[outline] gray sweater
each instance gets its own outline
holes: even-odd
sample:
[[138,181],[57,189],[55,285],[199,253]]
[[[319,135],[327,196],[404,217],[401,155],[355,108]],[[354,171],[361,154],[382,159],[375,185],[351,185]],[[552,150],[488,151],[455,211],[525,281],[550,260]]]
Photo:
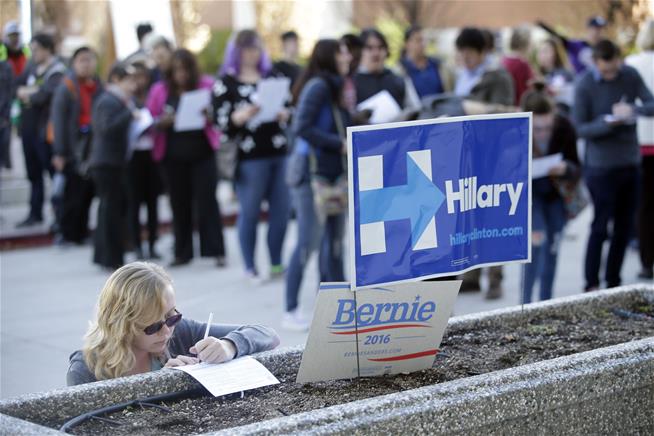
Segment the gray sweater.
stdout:
[[[236,351],[235,358],[259,352],[273,349],[278,346],[280,341],[278,335],[273,329],[260,325],[247,325],[243,326],[220,324],[211,324],[209,336],[230,340],[235,345]],[[168,346],[168,353],[173,357],[190,354],[189,349],[199,341],[203,339],[207,323],[202,323],[192,320],[182,319],[175,329]],[[84,359],[82,351],[78,350],[71,355],[67,377],[68,386],[98,381],[89,369]]]
[[[634,105],[637,114],[643,116],[654,116],[654,97],[645,84],[639,74],[634,68],[624,65],[615,80],[607,81],[599,78],[596,71],[588,71],[581,76],[575,87],[575,101],[573,109],[573,116],[579,137],[586,138],[586,152],[585,165],[591,168],[599,168],[606,169],[626,167],[639,165],[641,157],[637,138],[636,123],[629,124],[611,125],[605,121],[605,116],[612,114],[612,105],[621,101]],[[640,100],[640,104],[636,105],[636,99]]]

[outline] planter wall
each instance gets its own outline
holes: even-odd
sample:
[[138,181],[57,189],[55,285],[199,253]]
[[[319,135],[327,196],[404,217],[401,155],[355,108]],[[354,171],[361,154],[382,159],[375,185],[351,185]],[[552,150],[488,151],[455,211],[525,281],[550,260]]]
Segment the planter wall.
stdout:
[[[654,337],[613,346],[387,395],[375,397],[216,432],[211,434],[284,434],[296,432],[321,433],[456,433],[484,432],[493,434],[520,433],[546,434],[637,433],[654,433],[654,345]],[[54,434],[58,432],[37,425],[64,421],[87,411],[141,397],[195,388],[199,385],[182,372],[165,370],[146,374],[24,396],[0,402],[0,433],[15,434]],[[580,308],[608,308],[642,296],[654,304],[654,286],[631,286],[526,305],[493,311],[451,318],[449,328],[486,328],[497,322],[513,322],[538,314],[574,312]],[[259,354],[255,356],[274,373],[284,367],[291,358],[296,360],[303,347],[293,347]]]

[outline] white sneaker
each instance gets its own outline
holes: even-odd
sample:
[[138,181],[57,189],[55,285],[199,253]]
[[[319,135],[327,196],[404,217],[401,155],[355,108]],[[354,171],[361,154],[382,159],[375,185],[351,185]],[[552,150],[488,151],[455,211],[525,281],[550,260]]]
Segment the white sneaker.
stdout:
[[250,283],[251,284],[256,286],[261,285],[265,282],[264,281],[262,277],[255,271],[250,270],[246,270],[245,273],[245,277]]
[[296,310],[285,313],[282,320],[282,328],[291,331],[304,332],[309,330],[310,324],[309,320],[305,319],[299,310]]

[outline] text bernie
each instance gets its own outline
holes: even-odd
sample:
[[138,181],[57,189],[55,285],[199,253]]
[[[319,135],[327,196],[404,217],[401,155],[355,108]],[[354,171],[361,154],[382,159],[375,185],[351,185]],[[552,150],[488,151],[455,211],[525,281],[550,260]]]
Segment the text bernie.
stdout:
[[334,326],[342,326],[353,325],[356,317],[356,323],[358,327],[378,325],[393,323],[414,322],[425,322],[432,318],[436,310],[436,305],[433,301],[428,301],[421,304],[420,300],[420,296],[416,296],[415,301],[411,304],[407,302],[403,303],[395,303],[363,304],[356,308],[356,304],[354,299],[339,299],[336,317],[332,324]]
[[490,184],[477,186],[477,177],[468,177],[458,180],[458,190],[455,189],[451,180],[445,181],[447,208],[449,214],[455,213],[455,202],[459,202],[459,211],[462,212],[478,208],[500,207],[502,193],[507,193],[510,203],[509,215],[514,215],[519,202],[524,183],[520,182],[516,184],[507,183],[499,184]]

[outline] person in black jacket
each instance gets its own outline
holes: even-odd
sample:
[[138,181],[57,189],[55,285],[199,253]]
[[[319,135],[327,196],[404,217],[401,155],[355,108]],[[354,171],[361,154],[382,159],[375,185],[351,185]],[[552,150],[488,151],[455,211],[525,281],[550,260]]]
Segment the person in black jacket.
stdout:
[[383,34],[376,29],[371,28],[365,30],[361,33],[360,38],[364,45],[358,72],[354,75],[354,81],[356,90],[357,104],[362,102],[375,95],[383,90],[387,90],[396,101],[401,108],[405,107],[406,90],[404,80],[385,67],[385,62],[389,54],[389,49],[387,41]]
[[32,59],[21,76],[18,80],[17,96],[22,105],[21,118],[21,134],[27,172],[31,184],[30,205],[30,213],[17,227],[23,227],[38,224],[43,221],[44,186],[43,172],[47,171],[52,175],[51,156],[51,150],[47,143],[47,126],[49,118],[51,100],[54,92],[66,71],[66,66],[55,56],[55,44],[52,37],[42,33],[38,33],[31,39]]
[[100,202],[94,238],[94,249],[93,262],[103,267],[113,269],[120,267],[123,263],[125,218],[127,205],[127,163],[129,159],[128,134],[130,124],[137,115],[131,98],[137,86],[133,76],[134,69],[117,63],[110,71],[106,90],[98,98],[93,107],[92,128],[94,133],[89,164],[90,172],[93,179]]
[[71,59],[72,68],[55,91],[51,108],[51,118],[54,130],[53,155],[52,163],[55,170],[65,176],[65,186],[63,194],[63,202],[59,219],[60,242],[82,243],[88,235],[88,215],[94,192],[93,184],[87,173],[87,168],[91,138],[91,111],[93,103],[102,91],[102,84],[96,75],[97,55],[90,47],[84,46],[76,50]]

